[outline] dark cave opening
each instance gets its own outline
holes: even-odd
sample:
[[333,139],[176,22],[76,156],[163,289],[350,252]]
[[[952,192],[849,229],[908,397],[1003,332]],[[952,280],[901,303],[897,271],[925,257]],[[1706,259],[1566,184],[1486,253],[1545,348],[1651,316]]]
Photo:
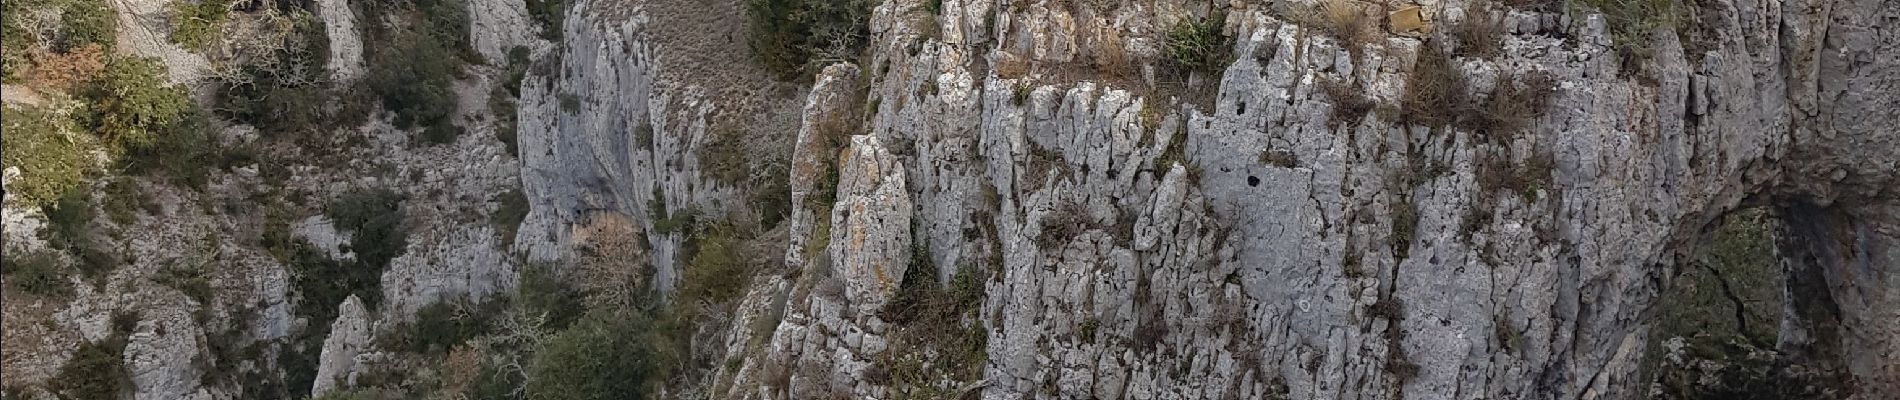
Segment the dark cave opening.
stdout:
[[1827,284],[1812,264],[1798,261],[1811,249],[1829,246],[1810,246],[1818,229],[1831,222],[1805,209],[1805,203],[1779,207],[1750,207],[1728,213],[1705,228],[1689,254],[1679,257],[1654,305],[1648,351],[1644,363],[1646,385],[1643,398],[1680,400],[1729,399],[1836,399],[1849,397],[1854,392],[1851,381],[1839,365],[1839,313],[1829,295]]

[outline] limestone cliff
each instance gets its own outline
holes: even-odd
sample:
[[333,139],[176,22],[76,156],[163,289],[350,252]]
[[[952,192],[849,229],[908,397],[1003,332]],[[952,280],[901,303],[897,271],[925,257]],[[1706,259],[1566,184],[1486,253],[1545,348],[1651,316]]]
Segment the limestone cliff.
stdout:
[[[1895,82],[1893,33],[1878,26],[1896,11],[1877,2],[1699,3],[1682,34],[1657,30],[1646,57],[1619,55],[1606,17],[1583,10],[1502,9],[1499,55],[1418,61],[1453,51],[1453,42],[1380,32],[1367,43],[1343,43],[1293,4],[1169,2],[945,1],[889,1],[876,8],[869,56],[857,67],[826,69],[807,99],[791,176],[795,199],[813,185],[814,168],[839,162],[837,201],[824,210],[794,200],[787,261],[802,278],[761,277],[742,305],[791,294],[767,351],[727,350],[752,355],[711,382],[735,398],[889,397],[912,392],[879,375],[892,327],[869,310],[883,301],[868,288],[888,287],[904,266],[934,268],[945,283],[962,267],[984,271],[980,323],[987,337],[980,379],[944,386],[980,389],[984,398],[1632,398],[1646,395],[1639,371],[1652,328],[1651,307],[1700,233],[1725,213],[1754,205],[1776,209],[1790,222],[1783,247],[1798,298],[1788,316],[1782,348],[1840,362],[1861,399],[1896,391],[1894,240],[1894,124]],[[593,93],[621,84],[609,106],[586,102],[579,115],[653,122],[657,132],[698,129],[653,104],[721,105],[716,96],[692,102],[694,75],[651,80],[670,69],[690,69],[696,49],[642,36],[674,21],[636,5],[629,16],[606,11],[623,5],[581,4],[569,26],[636,26],[615,39],[583,29],[565,39],[564,75],[539,90]],[[534,196],[537,213],[573,213],[575,197],[599,199],[628,213],[722,191],[718,185],[648,184],[649,151],[675,152],[699,133],[655,135],[655,150],[597,145],[630,140],[613,120],[581,131],[550,129],[555,158],[526,161],[529,169],[599,169],[605,173],[542,175],[583,182],[584,195]],[[1402,103],[1423,62],[1442,62],[1468,80],[1473,101],[1544,84],[1548,96],[1520,130],[1433,123]],[[1166,26],[1211,17],[1232,42],[1230,62],[1206,73],[1169,75],[1159,54]],[[806,148],[818,121],[862,109],[863,127],[827,147]],[[1439,30],[1453,29],[1481,3],[1441,2],[1422,5]],[[810,282],[810,275],[842,280],[842,298]],[[558,155],[564,146],[592,147],[596,151]]]
[[[790,80],[760,62],[744,1],[467,1],[460,68],[449,88],[457,137],[427,145],[380,106],[325,105],[371,116],[293,137],[219,120],[217,142],[257,150],[192,191],[150,178],[128,178],[152,203],[133,217],[87,223],[124,261],[95,281],[73,275],[68,296],[19,296],[7,277],[5,385],[37,398],[86,343],[118,343],[131,398],[231,399],[369,393],[457,398],[497,381],[511,399],[533,392],[534,354],[563,338],[538,289],[534,267],[585,293],[553,310],[641,328],[602,336],[658,343],[617,357],[663,360],[650,391],[662,398],[1413,399],[1678,398],[1658,371],[1690,362],[1667,299],[1686,281],[1719,281],[1737,322],[1773,333],[1734,357],[1761,361],[1752,396],[1876,399],[1900,396],[1900,154],[1900,10],[1883,0],[1673,1],[1668,25],[1631,25],[1629,10],[1602,12],[1601,2],[1485,1],[891,0],[871,2],[864,48],[822,50]],[[373,32],[415,22],[364,13],[365,2],[322,0],[303,6],[322,26],[326,85],[353,89],[376,85]],[[362,287],[316,294],[304,264],[354,265],[375,249],[325,202],[370,189],[388,190],[403,242]],[[236,57],[166,43],[163,2],[115,1],[122,52],[158,57],[201,98]],[[1700,257],[1723,219],[1748,211],[1773,219],[1771,270],[1745,291]],[[5,212],[7,252],[48,250],[49,215],[11,202]],[[234,38],[285,17],[267,9],[226,28]],[[1735,293],[1780,293],[1767,304],[1750,304]],[[79,190],[107,196],[117,184],[99,181]],[[495,216],[525,206],[517,225]],[[35,172],[7,170],[9,186]]]

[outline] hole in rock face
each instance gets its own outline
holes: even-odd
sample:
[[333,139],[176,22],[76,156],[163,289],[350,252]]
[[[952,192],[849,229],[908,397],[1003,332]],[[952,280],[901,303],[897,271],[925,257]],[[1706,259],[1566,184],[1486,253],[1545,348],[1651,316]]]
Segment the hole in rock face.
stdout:
[[1246,102],[1242,101],[1237,103],[1237,108],[1236,115],[1244,115],[1246,112],[1247,106]]
[[[1654,305],[1653,326],[1643,364],[1649,387],[1663,389],[1645,398],[1666,399],[1781,399],[1840,398],[1822,392],[1849,390],[1843,370],[1830,366],[1832,357],[1811,357],[1816,349],[1787,348],[1783,321],[1807,319],[1784,314],[1784,310],[1800,311],[1804,303],[1818,302],[1810,297],[1828,298],[1827,294],[1803,295],[1814,290],[1801,271],[1782,268],[1784,255],[1778,245],[1789,244],[1782,216],[1761,207],[1733,211],[1705,229],[1691,253],[1670,269]],[[1809,325],[1837,325],[1838,321],[1807,321]],[[1819,343],[1839,340],[1822,338]]]
[[1247,178],[1247,182],[1250,187],[1257,187],[1260,183],[1260,179],[1256,176],[1250,176]]
[[1106,177],[1112,180],[1117,179],[1119,174],[1119,170],[1111,168],[1105,171]]

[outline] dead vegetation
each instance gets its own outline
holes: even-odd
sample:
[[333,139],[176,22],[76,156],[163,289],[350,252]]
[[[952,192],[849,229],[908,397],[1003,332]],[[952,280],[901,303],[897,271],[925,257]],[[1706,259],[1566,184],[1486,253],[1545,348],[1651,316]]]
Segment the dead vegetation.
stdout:
[[1065,245],[1089,230],[1097,227],[1092,220],[1087,209],[1082,204],[1071,201],[1065,201],[1059,203],[1055,208],[1041,218],[1041,229],[1036,238],[1036,242],[1041,249],[1057,249]]
[[1500,19],[1494,11],[1481,3],[1468,6],[1462,19],[1452,26],[1449,32],[1459,45],[1453,55],[1460,57],[1472,57],[1484,59],[1491,59],[1501,54],[1503,49],[1504,28]]
[[1380,35],[1379,18],[1373,17],[1368,6],[1353,0],[1325,0],[1319,5],[1304,11],[1305,26],[1315,27],[1324,34],[1337,40],[1341,46],[1349,50],[1357,58],[1366,45],[1378,40]]
[[1500,74],[1487,97],[1484,108],[1463,120],[1462,126],[1475,132],[1482,132],[1494,143],[1503,144],[1516,137],[1517,133],[1529,128],[1536,119],[1542,116],[1548,108],[1557,88],[1555,79],[1549,72],[1536,71],[1522,74],[1510,72]]
[[1497,76],[1490,92],[1482,99],[1471,93],[1470,82],[1457,65],[1431,42],[1427,42],[1419,51],[1401,100],[1405,120],[1416,125],[1436,127],[1452,126],[1481,134],[1498,143],[1507,142],[1516,133],[1528,128],[1548,108],[1557,88],[1555,78],[1546,72],[1539,71],[1522,74],[1506,72]]
[[1361,120],[1375,107],[1376,103],[1366,95],[1363,85],[1356,80],[1349,83],[1327,78],[1320,78],[1318,82],[1319,87],[1333,104],[1329,125],[1335,128],[1339,126],[1354,124]]
[[1446,126],[1456,121],[1457,117],[1475,106],[1469,96],[1467,79],[1450,58],[1445,55],[1433,41],[1427,41],[1420,47],[1401,99],[1401,107],[1404,111],[1404,118],[1410,123],[1426,126]]

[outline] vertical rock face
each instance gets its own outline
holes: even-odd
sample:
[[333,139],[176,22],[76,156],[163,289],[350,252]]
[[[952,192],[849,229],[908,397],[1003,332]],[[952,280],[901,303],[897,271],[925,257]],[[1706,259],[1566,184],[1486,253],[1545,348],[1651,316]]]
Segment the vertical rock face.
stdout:
[[357,355],[369,346],[370,332],[370,318],[362,303],[356,296],[352,295],[339,305],[338,316],[332,325],[329,335],[324,341],[310,397],[319,397],[338,388],[349,387],[354,380],[352,372],[356,370]]
[[363,43],[356,27],[356,17],[347,0],[318,0],[316,4],[315,14],[322,20],[325,32],[329,42],[329,54],[325,68],[329,70],[331,79],[340,82],[350,82],[362,76],[364,66]]
[[[1499,10],[1498,55],[1480,56],[1457,34],[1420,34],[1413,25],[1450,33],[1494,2],[1435,0],[1391,23],[1401,34],[1346,35],[1308,10],[1324,2],[888,0],[875,7],[864,57],[822,68],[809,89],[775,81],[748,56],[742,1],[580,1],[567,8],[559,47],[539,46],[521,0],[471,0],[471,47],[493,62],[521,44],[537,55],[520,90],[518,169],[479,133],[445,146],[411,147],[408,135],[377,121],[361,128],[369,145],[336,172],[303,165],[289,172],[294,192],[319,198],[353,187],[390,186],[370,170],[404,176],[412,243],[382,277],[378,311],[350,296],[324,340],[313,395],[349,387],[381,316],[395,322],[431,301],[498,294],[512,286],[514,263],[490,227],[468,223],[517,178],[531,209],[509,248],[537,261],[570,258],[603,220],[643,243],[658,291],[671,292],[691,262],[692,217],[760,213],[787,205],[757,183],[785,183],[790,205],[759,243],[784,238],[784,271],[758,271],[727,314],[711,310],[690,344],[692,363],[721,365],[667,389],[669,396],[722,398],[1251,399],[1626,399],[1652,396],[1644,373],[1658,299],[1714,220],[1743,207],[1766,207],[1784,223],[1776,237],[1786,270],[1776,361],[1843,378],[1827,387],[1842,398],[1900,397],[1900,126],[1900,9],[1887,0],[1701,1],[1676,31],[1631,33],[1588,10]],[[217,194],[265,183],[254,173],[220,175],[207,193],[170,193],[112,242],[133,258],[97,286],[77,285],[70,305],[7,303],[6,329],[47,338],[6,341],[8,379],[44,382],[78,342],[113,336],[113,312],[150,307],[127,338],[124,356],[138,398],[222,399],[246,395],[236,383],[206,383],[206,365],[177,361],[215,352],[217,340],[278,344],[310,322],[292,314],[290,271],[253,247],[179,250],[179,243],[251,241],[254,227],[208,215]],[[162,1],[114,1],[127,52],[164,58],[176,82],[203,76],[206,61],[166,42]],[[343,82],[362,75],[362,47],[346,0],[320,0],[333,77]],[[1205,67],[1192,67],[1169,42],[1176,26],[1209,23],[1225,36]],[[173,265],[209,265],[206,296],[150,282]],[[294,233],[341,259],[346,238],[321,218],[309,218]],[[6,242],[38,249],[36,217],[7,209]],[[487,90],[462,82],[461,109],[481,111]],[[1415,96],[1447,81],[1464,91],[1421,102]],[[274,360],[244,360],[243,373],[276,367]]]
[[537,30],[535,23],[531,20],[524,0],[471,0],[466,3],[470,19],[470,45],[487,60],[498,65],[504,65],[509,62],[508,54],[515,46],[528,46],[538,44],[534,37]]
[[831,215],[830,257],[833,262],[831,273],[844,281],[846,300],[859,315],[868,315],[878,310],[895,294],[910,262],[911,239],[910,234],[912,205],[901,164],[874,136],[854,136],[848,150],[839,156],[842,165],[837,190],[837,200]]
[[[570,7],[564,35],[568,44],[542,59],[523,84],[520,117],[520,152],[523,188],[533,207],[519,231],[516,246],[534,259],[562,258],[571,226],[584,224],[583,216],[602,211],[638,216],[648,215],[649,207],[665,206],[648,202],[652,193],[673,193],[672,197],[661,196],[661,200],[682,198],[686,183],[677,179],[677,158],[685,144],[669,131],[668,114],[654,112],[654,107],[665,107],[670,101],[654,91],[651,56],[637,21],[587,17],[591,2]],[[638,129],[653,141],[639,144],[634,135]],[[670,260],[670,251],[654,256],[655,261]],[[671,246],[677,247],[677,239],[670,239]]]
[[[899,392],[882,365],[897,328],[877,313],[912,268],[932,268],[945,282],[967,265],[982,275],[981,319],[985,358],[980,380],[960,382],[990,398],[1640,398],[1652,306],[1678,261],[1713,220],[1743,206],[1770,206],[1791,223],[1783,236],[1792,298],[1780,345],[1789,356],[1828,360],[1857,379],[1844,393],[1879,399],[1897,390],[1895,245],[1896,122],[1899,35],[1877,26],[1900,12],[1871,0],[1700,4],[1690,34],[1651,34],[1645,59],[1624,60],[1601,14],[1501,10],[1501,55],[1432,61],[1426,46],[1458,51],[1447,41],[1395,36],[1350,44],[1265,6],[1177,1],[1131,4],[946,0],[932,9],[916,1],[890,1],[877,7],[867,64],[826,68],[807,97],[790,167],[792,195],[786,264],[802,272],[795,278],[760,276],[742,304],[788,303],[766,350],[719,374],[738,398],[884,397]],[[697,165],[710,140],[706,110],[738,103],[697,91],[720,86],[686,44],[659,38],[688,19],[639,2],[631,5],[582,4],[571,15],[560,64],[528,82],[522,114],[524,177],[534,208],[520,243],[538,257],[560,257],[567,229],[592,209],[616,211],[654,228],[654,213],[732,201]],[[1234,40],[1219,68],[1185,72],[1168,67],[1165,31],[1181,22],[1209,18]],[[1438,124],[1422,116],[1465,104],[1405,104],[1439,64],[1461,77],[1481,115]],[[1460,24],[1475,1],[1429,4],[1425,16],[1441,30]],[[676,269],[677,234],[648,231],[662,275]],[[834,166],[839,176],[835,202],[813,206]],[[1503,115],[1506,99],[1544,105],[1531,113]],[[1512,88],[1550,92],[1536,99],[1498,98]],[[1507,118],[1504,124],[1480,125],[1474,118]]]

